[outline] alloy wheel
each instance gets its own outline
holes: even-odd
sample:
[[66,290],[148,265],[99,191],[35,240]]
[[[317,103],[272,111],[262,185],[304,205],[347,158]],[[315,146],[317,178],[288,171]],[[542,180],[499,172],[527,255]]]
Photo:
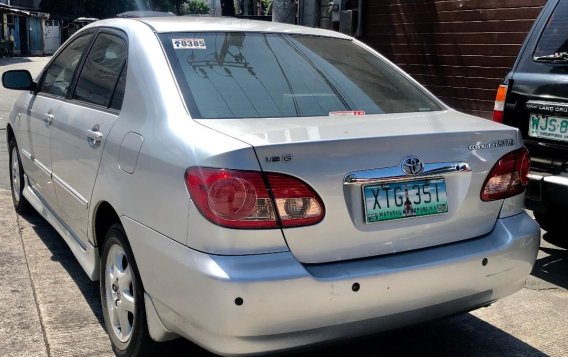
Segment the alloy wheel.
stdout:
[[12,147],[11,158],[12,159],[11,166],[11,179],[13,195],[15,201],[18,202],[20,201],[20,171],[19,167],[20,167],[18,154],[16,145]]
[[133,330],[136,305],[132,271],[123,247],[115,243],[110,249],[107,256],[105,274],[106,306],[113,332],[119,341],[126,342],[130,339]]

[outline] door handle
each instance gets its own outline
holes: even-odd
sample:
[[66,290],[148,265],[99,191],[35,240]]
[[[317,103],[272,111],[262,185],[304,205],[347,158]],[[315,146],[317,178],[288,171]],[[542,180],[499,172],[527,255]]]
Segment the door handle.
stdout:
[[101,142],[103,137],[103,135],[102,133],[98,131],[98,126],[97,126],[90,130],[86,130],[86,134],[89,140],[89,144],[94,145]]
[[52,124],[54,117],[52,114],[46,113],[43,115],[43,119],[46,126],[48,126]]

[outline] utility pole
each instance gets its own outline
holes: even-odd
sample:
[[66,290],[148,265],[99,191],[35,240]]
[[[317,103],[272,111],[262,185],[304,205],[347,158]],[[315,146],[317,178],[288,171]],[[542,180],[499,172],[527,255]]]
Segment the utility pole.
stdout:
[[221,15],[224,16],[228,16],[235,17],[235,12],[234,1],[232,0],[221,0]]
[[287,23],[294,24],[296,18],[297,4],[292,0],[273,0],[272,17],[272,21],[275,22]]
[[309,27],[318,27],[317,19],[318,17],[318,4],[317,0],[301,0],[299,5],[298,24]]

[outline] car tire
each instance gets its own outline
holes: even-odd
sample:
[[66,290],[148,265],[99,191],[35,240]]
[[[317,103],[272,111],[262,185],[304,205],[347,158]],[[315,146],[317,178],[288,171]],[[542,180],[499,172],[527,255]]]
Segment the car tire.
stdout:
[[25,187],[24,172],[17,144],[15,138],[10,138],[8,147],[9,151],[9,161],[10,183],[13,202],[16,212],[23,213],[30,210],[30,205],[26,198],[23,195],[23,191]]
[[124,230],[121,224],[113,224],[108,231],[102,249],[100,268],[100,286],[101,302],[106,330],[110,338],[113,350],[117,356],[125,357],[136,356],[148,356],[152,354],[156,343],[151,338],[148,330],[144,299],[144,290],[138,269]]

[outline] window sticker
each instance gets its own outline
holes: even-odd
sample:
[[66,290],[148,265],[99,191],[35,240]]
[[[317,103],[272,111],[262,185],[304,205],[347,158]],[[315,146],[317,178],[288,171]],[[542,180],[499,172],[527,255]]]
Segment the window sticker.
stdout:
[[337,116],[346,115],[363,116],[365,115],[365,111],[361,110],[354,110],[350,111],[337,111],[329,112],[329,116]]
[[205,39],[190,38],[188,39],[172,39],[172,41],[174,49],[206,49]]

